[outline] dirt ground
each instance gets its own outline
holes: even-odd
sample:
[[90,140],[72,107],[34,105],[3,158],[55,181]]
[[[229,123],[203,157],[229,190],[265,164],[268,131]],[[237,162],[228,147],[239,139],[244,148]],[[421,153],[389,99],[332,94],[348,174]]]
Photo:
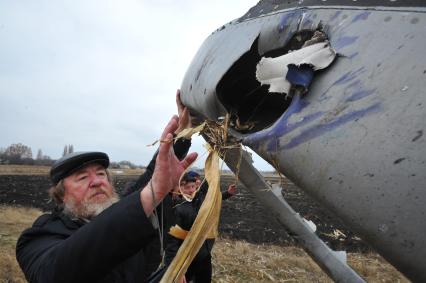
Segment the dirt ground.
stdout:
[[[266,282],[315,282],[328,283],[332,281],[309,256],[301,248],[293,246],[283,246],[272,244],[254,244],[241,240],[234,240],[223,237],[219,237],[216,241],[213,251],[213,283]],[[15,244],[22,230],[27,227],[42,213],[40,209],[5,205],[0,205],[0,254],[0,282],[17,283],[27,282],[15,258]],[[368,282],[375,283],[386,283],[395,282],[406,283],[410,282],[376,253],[355,253],[347,253],[347,263]]]
[[[272,244],[284,246],[292,246],[296,243],[287,233],[283,226],[275,219],[271,215],[243,185],[239,184],[237,195],[223,202],[220,226],[219,230],[221,235],[230,239],[243,240],[255,244]],[[369,247],[359,238],[344,226],[342,222],[316,203],[299,189],[285,179],[283,195],[296,212],[307,219],[313,221],[317,227],[317,233],[332,249],[353,252],[371,251]],[[35,207],[44,210],[49,210],[54,205],[49,201],[47,190],[51,184],[47,175],[0,175],[0,204]],[[118,191],[122,190],[127,183],[135,180],[137,176],[124,176],[116,175],[115,180],[115,185]],[[235,179],[230,176],[223,176],[222,181],[222,190]],[[272,178],[271,182],[277,182],[278,178]]]

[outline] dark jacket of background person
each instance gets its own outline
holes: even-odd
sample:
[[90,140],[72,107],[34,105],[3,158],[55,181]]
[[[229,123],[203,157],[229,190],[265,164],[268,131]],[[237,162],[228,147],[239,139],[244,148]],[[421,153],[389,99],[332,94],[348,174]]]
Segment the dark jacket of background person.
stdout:
[[[42,283],[73,282],[145,282],[152,268],[150,256],[155,246],[159,241],[158,231],[154,229],[151,222],[146,216],[143,210],[140,199],[140,189],[144,187],[151,178],[155,166],[156,154],[150,163],[149,168],[140,177],[133,190],[129,190],[120,201],[104,211],[89,222],[77,218],[73,219],[56,208],[51,214],[44,214],[37,219],[31,228],[24,231],[18,240],[16,251],[18,261],[28,281]],[[181,147],[175,147],[175,154],[180,158],[186,155],[190,146]]]
[[[159,216],[160,226],[163,230],[163,238],[164,248],[166,247],[168,238],[166,235],[170,228],[175,222],[175,216],[172,208],[173,206],[172,195],[170,192],[163,200],[161,205],[157,206],[156,211],[157,215]],[[147,277],[157,269],[162,260],[160,239],[158,233],[157,234],[145,250],[146,257],[150,259],[149,260],[146,265],[146,269],[145,276]],[[151,178],[155,167],[155,163],[158,152],[156,152],[153,158],[148,165],[145,172],[132,184],[128,186],[124,194],[128,194],[146,186]],[[187,154],[191,145],[191,140],[185,139],[177,139],[173,147],[175,154],[179,159],[183,159]]]
[[[174,209],[175,217],[175,224],[179,225],[183,230],[189,231],[191,228],[196,218],[207,193],[208,187],[208,183],[205,181],[194,198],[191,202],[184,201],[176,205]],[[211,252],[215,239],[206,239],[187,271],[187,279],[191,279],[193,272],[210,273],[207,277],[211,277]],[[167,244],[165,258],[166,265],[169,265],[175,256],[183,241],[168,234]],[[233,196],[225,190],[222,194],[222,199],[225,200]],[[206,274],[202,274],[204,278]]]

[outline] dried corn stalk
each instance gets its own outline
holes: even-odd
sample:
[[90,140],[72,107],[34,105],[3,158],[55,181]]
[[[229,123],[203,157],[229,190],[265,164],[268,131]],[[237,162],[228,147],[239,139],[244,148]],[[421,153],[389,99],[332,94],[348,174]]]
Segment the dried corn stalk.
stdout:
[[186,272],[189,266],[203,244],[206,238],[213,238],[217,237],[222,198],[220,187],[219,156],[224,156],[226,149],[240,145],[228,144],[227,137],[227,129],[230,117],[226,116],[223,125],[212,121],[207,121],[194,129],[190,129],[177,137],[185,136],[187,138],[198,131],[200,131],[210,143],[209,151],[209,155],[205,163],[205,177],[209,185],[208,191],[194,223],[177,253],[171,264],[162,278],[161,282],[179,282]]
[[193,134],[201,132],[204,129],[206,122],[203,123],[194,128],[188,128],[183,130],[177,135],[175,139],[184,138],[188,139],[191,138]]

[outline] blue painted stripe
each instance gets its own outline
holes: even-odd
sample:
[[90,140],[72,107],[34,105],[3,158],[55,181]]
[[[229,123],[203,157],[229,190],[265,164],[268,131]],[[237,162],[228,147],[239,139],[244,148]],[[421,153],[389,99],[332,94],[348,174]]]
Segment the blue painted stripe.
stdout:
[[299,135],[291,140],[291,141],[283,146],[280,146],[279,149],[290,149],[311,140],[335,129],[347,123],[363,117],[366,115],[374,113],[379,111],[381,107],[380,103],[376,103],[365,109],[360,110],[349,113],[344,115],[329,123],[316,125],[305,130]]

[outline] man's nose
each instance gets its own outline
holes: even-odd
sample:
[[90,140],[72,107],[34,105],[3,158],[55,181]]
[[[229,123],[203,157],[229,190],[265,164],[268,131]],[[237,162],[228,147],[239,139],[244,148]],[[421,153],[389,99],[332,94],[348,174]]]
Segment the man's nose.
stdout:
[[94,175],[94,177],[93,175],[90,183],[90,187],[95,187],[100,186],[102,182],[102,178],[100,176],[96,175]]

